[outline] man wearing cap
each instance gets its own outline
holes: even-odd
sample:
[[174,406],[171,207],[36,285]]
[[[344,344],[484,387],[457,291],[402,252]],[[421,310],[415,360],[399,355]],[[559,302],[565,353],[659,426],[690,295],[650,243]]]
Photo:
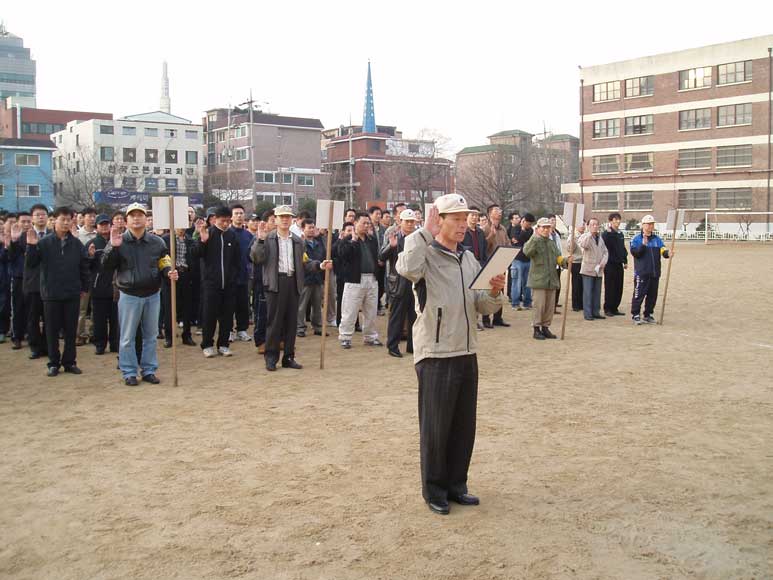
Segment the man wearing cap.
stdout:
[[[634,290],[631,309],[632,321],[637,325],[644,323],[654,323],[656,319],[652,316],[656,304],[661,268],[661,256],[666,259],[672,258],[675,252],[669,253],[660,237],[654,231],[655,218],[651,215],[645,215],[641,222],[641,232],[632,239],[630,245],[631,254],[634,258]],[[643,319],[641,315],[642,303],[644,303]]]
[[536,232],[523,247],[523,254],[530,259],[530,266],[527,284],[531,288],[533,304],[533,338],[539,340],[557,338],[549,329],[555,311],[555,297],[559,287],[559,271],[556,266],[566,267],[571,262],[571,258],[565,259],[561,254],[557,245],[551,237],[552,226],[549,218],[542,217],[538,220],[536,226]]
[[399,349],[399,344],[406,319],[408,320],[408,327],[406,352],[413,353],[412,327],[416,317],[412,286],[411,282],[396,272],[395,265],[399,254],[404,250],[405,238],[414,232],[416,221],[415,213],[409,209],[405,209],[400,215],[400,232],[393,230],[387,238],[379,253],[379,259],[388,264],[387,292],[389,297],[390,311],[387,334],[387,346],[389,354],[394,357],[399,358],[403,356]]
[[[160,307],[160,288],[163,276],[176,281],[179,274],[172,268],[171,259],[162,239],[146,230],[147,219],[145,206],[134,202],[126,210],[128,229],[122,235],[117,227],[112,227],[110,242],[105,249],[102,261],[105,272],[116,272],[116,285],[119,290],[118,308],[120,331],[119,354],[119,367],[127,386],[137,386],[138,367],[143,381],[153,384],[161,382],[155,375],[158,368],[156,345]],[[142,350],[139,362],[135,346],[136,333],[141,323]]]
[[419,417],[422,494],[432,512],[443,515],[449,514],[449,500],[464,505],[477,505],[480,499],[468,493],[467,478],[475,437],[478,373],[476,350],[477,334],[475,322],[478,313],[491,315],[503,306],[504,274],[490,279],[490,290],[471,290],[469,286],[481,268],[475,257],[461,245],[467,228],[466,216],[470,211],[464,198],[456,193],[438,197],[431,209],[424,227],[405,238],[405,250],[397,257],[396,270],[413,284],[419,312],[413,328],[414,358],[419,387]]
[[284,340],[284,350],[282,361],[282,368],[302,369],[301,365],[295,361],[295,346],[299,297],[303,289],[305,272],[332,268],[332,261],[318,262],[305,258],[302,240],[289,231],[294,213],[289,206],[279,206],[273,211],[276,218],[276,229],[268,234],[265,222],[260,224],[257,238],[251,249],[251,257],[254,263],[262,266],[262,279],[266,296],[267,314],[267,324],[265,358],[267,371],[275,371],[279,360],[280,341]]
[[94,341],[97,355],[103,355],[108,345],[111,352],[119,352],[118,333],[118,313],[117,304],[114,299],[114,292],[112,272],[105,272],[102,266],[102,257],[105,249],[110,241],[110,229],[111,221],[109,216],[101,213],[96,220],[96,236],[85,246],[89,257],[89,266],[91,274],[90,287],[92,299],[92,310]]

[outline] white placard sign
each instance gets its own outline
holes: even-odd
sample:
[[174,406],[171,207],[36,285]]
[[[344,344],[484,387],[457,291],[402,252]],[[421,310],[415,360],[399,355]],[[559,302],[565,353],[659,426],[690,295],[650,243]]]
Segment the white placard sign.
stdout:
[[[153,229],[170,229],[169,200],[169,196],[152,197]],[[189,226],[188,219],[188,209],[189,201],[187,196],[174,196],[174,218],[175,228],[186,228]]]
[[575,228],[580,226],[583,224],[584,220],[585,204],[576,204],[575,211]]
[[322,200],[318,200],[316,210],[316,226],[320,229],[330,229],[329,219],[330,209],[330,204],[333,203],[333,225],[332,230],[340,229],[343,225],[344,221],[344,215],[345,205],[344,201]]
[[681,209],[677,210],[672,209],[668,211],[666,220],[666,224],[665,231],[676,231],[680,225],[684,223],[685,214],[685,210]]
[[574,202],[564,202],[563,214],[562,214],[561,218],[563,222],[568,227],[573,221],[572,217],[574,216],[574,212],[576,211]]

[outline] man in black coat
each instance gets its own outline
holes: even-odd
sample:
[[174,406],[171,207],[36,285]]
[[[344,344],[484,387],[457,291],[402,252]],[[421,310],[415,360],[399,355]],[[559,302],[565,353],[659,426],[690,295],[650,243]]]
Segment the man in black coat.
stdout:
[[96,349],[95,354],[100,355],[104,354],[108,344],[110,352],[117,353],[119,349],[118,310],[113,282],[113,272],[106,272],[102,266],[102,258],[105,249],[110,241],[110,235],[111,221],[109,215],[102,214],[97,217],[96,224],[97,236],[87,243],[86,248],[91,274],[90,286],[91,290],[94,342]]
[[[46,323],[46,335],[48,350],[48,376],[57,376],[61,365],[67,373],[81,374],[81,370],[76,366],[76,339],[80,298],[87,292],[89,279],[88,259],[84,246],[70,231],[73,215],[73,211],[66,207],[59,207],[54,212],[54,234],[46,236],[39,240],[37,234],[31,229],[27,231],[25,265],[31,268],[39,268],[41,297],[43,301]],[[64,336],[64,349],[60,356],[59,343],[60,329]]]
[[602,238],[608,250],[609,258],[604,270],[605,299],[603,308],[606,316],[620,316],[625,315],[618,309],[622,299],[623,291],[624,271],[627,267],[627,258],[628,254],[625,245],[624,234],[619,231],[621,220],[621,214],[614,212],[609,215],[609,221],[607,229],[602,234]]
[[[202,286],[202,338],[201,347],[205,357],[210,358],[218,355],[231,356],[229,341],[236,296],[235,292],[240,265],[240,249],[235,233],[229,229],[229,221],[231,217],[231,209],[225,206],[215,208],[213,225],[209,227],[201,227],[199,239],[193,243],[193,257],[201,257],[203,267]],[[218,328],[217,352],[212,344],[216,324]]]
[[[193,265],[199,260],[193,259],[193,249],[194,241],[187,229],[177,229],[175,241],[175,268],[179,274],[176,283],[176,294],[178,321],[184,323],[181,337],[183,345],[196,346],[191,334],[191,329],[194,313],[194,289],[198,282],[198,277],[193,271]],[[170,280],[165,280],[162,286],[162,299],[164,306],[165,348],[170,348],[172,344],[172,336],[175,331],[171,324],[171,284]],[[168,250],[170,249],[170,236],[168,232],[162,238]]]

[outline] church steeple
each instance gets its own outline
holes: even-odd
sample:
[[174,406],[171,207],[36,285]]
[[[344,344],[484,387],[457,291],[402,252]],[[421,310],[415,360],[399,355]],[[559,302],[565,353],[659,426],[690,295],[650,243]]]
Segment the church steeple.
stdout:
[[370,61],[368,61],[368,68],[365,104],[363,118],[363,133],[377,133],[375,118],[373,92],[371,74],[371,68]]
[[162,112],[170,114],[171,112],[171,105],[169,93],[169,83],[168,74],[167,63],[165,60],[163,63],[162,88],[161,87],[160,109]]

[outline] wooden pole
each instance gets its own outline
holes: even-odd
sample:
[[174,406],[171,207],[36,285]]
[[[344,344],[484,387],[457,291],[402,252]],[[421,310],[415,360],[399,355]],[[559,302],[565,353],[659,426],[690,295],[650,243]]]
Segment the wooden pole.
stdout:
[[657,322],[658,325],[662,325],[663,321],[667,297],[669,283],[673,258],[673,253],[676,241],[677,233],[676,227],[679,215],[679,209],[674,210],[674,226],[672,240],[669,252],[668,264],[663,296],[661,304],[661,310],[659,319]]
[[[322,311],[322,331],[320,353],[320,369],[324,371],[326,338],[327,332],[327,313],[330,278],[330,271],[325,269],[324,276],[324,285]],[[329,203],[329,210],[327,234],[326,256],[326,260],[330,261],[332,253],[332,239],[334,211],[334,203],[331,199]]]
[[[568,273],[564,296],[562,319],[560,338],[562,341],[565,336],[565,329],[567,317],[567,313],[569,309],[569,300],[572,277],[571,268],[571,263],[570,267],[566,269]],[[576,220],[575,216],[576,208],[576,204],[571,208],[570,215],[570,226],[569,230],[570,234],[569,249],[569,256],[573,256],[575,241],[575,224]]]
[[[176,336],[177,321],[176,318],[176,281],[170,278],[170,310],[171,328],[166,331],[171,333],[172,349],[173,386],[178,387],[177,357],[176,348],[177,343]],[[176,234],[174,220],[174,195],[168,196],[169,204],[170,248],[171,268],[176,270]]]

